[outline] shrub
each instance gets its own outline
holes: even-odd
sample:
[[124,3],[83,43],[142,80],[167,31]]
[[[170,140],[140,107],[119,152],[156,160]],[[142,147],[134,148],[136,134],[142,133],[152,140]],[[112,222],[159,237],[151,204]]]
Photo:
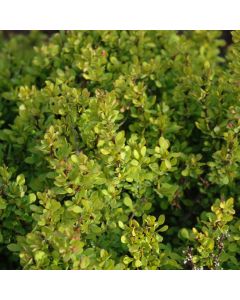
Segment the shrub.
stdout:
[[63,31],[48,37],[43,33],[33,32],[26,36],[19,35],[0,39],[0,255],[5,258],[0,268],[44,269],[239,269],[240,231],[239,209],[240,155],[239,135],[240,125],[240,63],[240,32],[233,32],[233,43],[222,55],[225,44],[219,31],[187,31],[182,33],[171,31]]

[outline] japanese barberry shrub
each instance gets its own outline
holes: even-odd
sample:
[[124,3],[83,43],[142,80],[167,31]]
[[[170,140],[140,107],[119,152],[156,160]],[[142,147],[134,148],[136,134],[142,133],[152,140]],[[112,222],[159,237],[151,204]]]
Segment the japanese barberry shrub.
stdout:
[[146,269],[240,269],[240,263],[240,137],[240,32],[232,32],[233,44],[226,47],[220,31],[187,31],[183,32],[165,31],[63,31],[50,36],[40,32],[0,38],[0,252],[2,269]]

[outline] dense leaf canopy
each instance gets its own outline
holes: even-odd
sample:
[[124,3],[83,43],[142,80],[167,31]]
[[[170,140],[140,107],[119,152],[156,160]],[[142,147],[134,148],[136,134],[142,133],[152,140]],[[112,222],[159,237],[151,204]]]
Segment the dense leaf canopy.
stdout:
[[188,31],[182,32],[164,31],[64,31],[49,36],[44,33],[34,31],[27,35],[0,36],[0,252],[2,269],[228,269],[240,269],[240,196],[239,192],[240,174],[240,32],[233,32],[233,44],[226,48],[220,31]]

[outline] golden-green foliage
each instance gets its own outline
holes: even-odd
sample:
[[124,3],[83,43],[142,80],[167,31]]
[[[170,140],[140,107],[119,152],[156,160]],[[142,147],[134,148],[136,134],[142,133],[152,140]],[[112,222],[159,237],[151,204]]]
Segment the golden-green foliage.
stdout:
[[219,31],[188,31],[180,33],[172,31],[63,31],[46,38],[44,33],[32,32],[28,35],[0,39],[0,255],[4,258],[0,268],[42,269],[240,269],[240,235],[239,209],[240,155],[239,135],[240,125],[240,32],[233,32],[233,45],[229,46],[224,58],[220,51],[224,44]]

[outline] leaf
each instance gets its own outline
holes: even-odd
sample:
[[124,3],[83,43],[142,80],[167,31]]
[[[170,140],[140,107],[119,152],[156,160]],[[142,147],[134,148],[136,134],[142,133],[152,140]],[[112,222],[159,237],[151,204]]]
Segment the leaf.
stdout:
[[160,147],[163,152],[167,152],[165,151],[169,148],[169,144],[170,146],[168,139],[167,141],[164,137],[160,137],[159,142]]
[[12,243],[7,246],[7,247],[10,251],[15,252],[19,252],[20,250],[20,248],[18,244],[17,244]]
[[133,204],[131,198],[128,196],[126,196],[123,200],[124,204],[129,207],[132,208]]
[[229,178],[227,176],[223,176],[221,179],[222,184],[226,185],[229,184]]
[[46,253],[42,251],[37,251],[34,255],[34,257],[37,263],[41,263],[42,260],[46,257]]
[[139,165],[139,163],[136,159],[133,159],[133,161],[132,159],[130,163],[132,164],[130,165],[137,166]]
[[148,202],[143,205],[143,209],[147,211],[151,209],[152,205],[152,203]]
[[226,207],[231,208],[233,208],[234,200],[232,197],[230,198],[226,201]]
[[165,221],[165,216],[164,215],[160,215],[158,219],[158,224],[159,226],[163,224]]
[[127,265],[133,261],[133,259],[127,256],[124,256],[123,261],[123,263]]
[[189,172],[187,168],[185,169],[180,173],[185,177],[189,175]]
[[165,159],[164,162],[167,169],[171,169],[171,164],[169,160]]
[[125,244],[127,243],[127,239],[125,235],[122,235],[121,237],[121,241],[124,245]]
[[140,152],[143,158],[144,156],[145,158],[146,153],[146,149],[147,151],[146,146],[143,146],[140,151]]
[[125,227],[124,223],[122,221],[118,221],[118,226],[122,229],[126,228]]
[[206,238],[204,242],[204,243],[211,252],[214,248],[214,240],[210,238]]
[[25,181],[25,178],[23,174],[21,174],[17,176],[16,181],[19,186],[20,186],[24,185]]
[[122,147],[124,145],[125,141],[125,132],[123,131],[121,131],[117,133],[115,140],[115,142],[118,147]]
[[163,232],[168,230],[168,226],[166,225],[165,225],[159,229],[159,232]]
[[133,178],[131,177],[127,177],[126,180],[128,182],[133,182]]
[[75,205],[71,207],[71,211],[73,211],[73,212],[78,214],[82,212],[82,208],[79,206]]
[[140,260],[136,260],[135,262],[135,266],[138,268],[142,266],[142,262]]
[[100,152],[104,155],[107,155],[111,152],[108,150],[103,148],[99,150],[101,151]]
[[73,154],[72,156],[71,154],[71,159],[73,163],[79,163],[79,159],[78,159],[77,155]]
[[84,270],[85,269],[89,266],[90,262],[90,261],[89,257],[85,256],[82,256],[80,260],[80,268]]
[[195,236],[199,235],[198,234],[198,232],[196,228],[194,228],[196,227],[192,228],[192,231]]
[[108,252],[104,249],[101,249],[100,252],[100,257],[102,258],[106,258],[108,256]]
[[96,234],[98,234],[102,233],[102,229],[98,226],[95,224],[91,224],[90,227],[91,231]]
[[6,202],[1,196],[0,199],[0,210],[2,210],[6,208],[7,206]]
[[111,63],[115,65],[119,64],[119,62],[116,57],[112,56],[110,58]]
[[184,239],[189,239],[189,233],[187,229],[186,228],[182,228],[180,231],[180,236]]
[[137,150],[135,150],[134,149],[133,154],[136,160],[139,160],[140,156]]
[[31,193],[28,195],[29,203],[32,203],[36,201],[36,195],[33,193]]

